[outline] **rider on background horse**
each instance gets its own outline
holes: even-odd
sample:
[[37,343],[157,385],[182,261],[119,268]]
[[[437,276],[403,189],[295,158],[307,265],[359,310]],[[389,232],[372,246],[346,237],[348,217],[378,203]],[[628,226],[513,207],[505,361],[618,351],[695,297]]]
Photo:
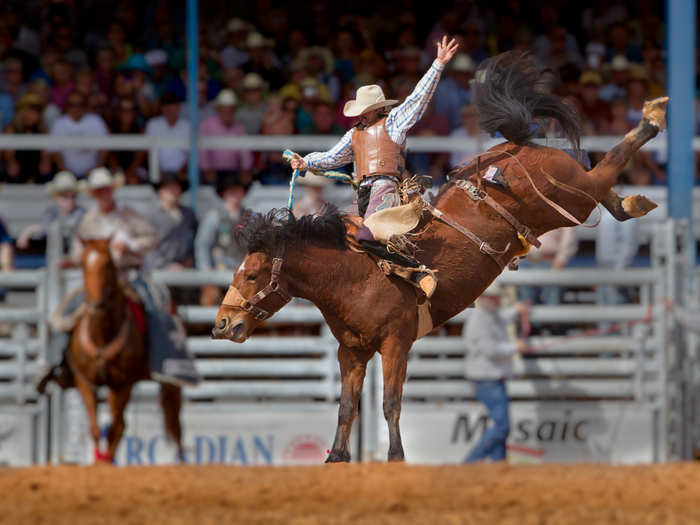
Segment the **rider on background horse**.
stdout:
[[[358,124],[347,132],[334,147],[325,152],[313,152],[302,158],[296,154],[291,163],[292,168],[300,170],[312,169],[329,170],[354,162],[358,184],[358,213],[365,219],[375,212],[401,204],[399,194],[399,184],[405,177],[406,134],[423,115],[438,84],[442,72],[457,50],[458,44],[453,38],[449,43],[444,35],[442,41],[437,43],[437,58],[409,96],[400,105],[387,112],[387,107],[396,104],[398,100],[386,100],[380,85],[361,86],[357,91],[356,99],[347,102],[342,112],[349,117],[360,117]],[[388,251],[384,245],[375,239],[368,227],[362,225],[356,236],[362,247],[384,259],[393,260],[404,266],[419,267],[418,261]]]
[[[87,190],[97,204],[87,212],[77,229],[71,258],[62,266],[73,266],[81,259],[82,247],[80,239],[110,239],[110,253],[125,282],[136,292],[143,305],[146,317],[149,363],[153,379],[181,386],[185,384],[197,384],[198,376],[193,361],[186,351],[184,331],[170,312],[171,302],[167,288],[155,285],[140,272],[146,254],[156,245],[157,237],[155,229],[145,218],[129,207],[119,205],[114,201],[113,191],[120,186],[120,181],[105,168],[96,168],[90,172],[87,182]],[[72,372],[65,359],[65,355],[71,334],[60,330],[52,339],[47,358],[50,368],[43,374],[37,375],[37,390],[42,393],[49,381],[54,381],[63,388],[74,386]],[[83,301],[83,294],[79,294],[69,304],[63,314],[73,314]]]

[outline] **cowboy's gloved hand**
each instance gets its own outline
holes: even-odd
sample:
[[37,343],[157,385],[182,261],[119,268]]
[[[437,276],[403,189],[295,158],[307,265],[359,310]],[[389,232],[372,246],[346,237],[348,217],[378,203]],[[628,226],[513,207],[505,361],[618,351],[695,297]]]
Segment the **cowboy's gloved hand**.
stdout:
[[447,41],[447,37],[448,36],[444,35],[441,42],[439,40],[437,43],[437,59],[443,64],[447,64],[452,58],[458,49],[459,45],[455,39],[451,39],[449,43]]

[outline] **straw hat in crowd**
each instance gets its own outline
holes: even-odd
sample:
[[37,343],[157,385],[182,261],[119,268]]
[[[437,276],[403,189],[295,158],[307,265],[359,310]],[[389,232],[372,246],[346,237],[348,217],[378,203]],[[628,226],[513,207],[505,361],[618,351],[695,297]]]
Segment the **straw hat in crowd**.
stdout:
[[45,189],[48,194],[52,196],[63,193],[77,193],[78,189],[78,182],[75,176],[70,171],[60,171],[55,175],[51,181],[45,184]]
[[80,190],[89,193],[102,188],[111,187],[112,189],[116,189],[124,185],[125,180],[122,173],[112,174],[107,168],[101,167],[97,167],[90,171],[87,179],[80,182],[79,185]]

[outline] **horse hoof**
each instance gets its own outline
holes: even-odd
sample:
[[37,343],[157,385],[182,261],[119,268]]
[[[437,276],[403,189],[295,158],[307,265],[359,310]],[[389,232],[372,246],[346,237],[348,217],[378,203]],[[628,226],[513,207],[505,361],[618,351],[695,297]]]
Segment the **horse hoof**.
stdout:
[[622,207],[626,214],[633,218],[642,217],[658,206],[657,204],[649,200],[646,196],[640,195],[626,196],[622,201]]
[[643,106],[643,118],[647,120],[658,128],[659,132],[664,131],[666,124],[666,106],[669,100],[669,97],[660,97],[653,100],[645,102]]
[[325,463],[335,463],[346,462],[346,463],[350,462],[351,457],[349,452],[339,452],[331,451],[331,452],[325,461]]

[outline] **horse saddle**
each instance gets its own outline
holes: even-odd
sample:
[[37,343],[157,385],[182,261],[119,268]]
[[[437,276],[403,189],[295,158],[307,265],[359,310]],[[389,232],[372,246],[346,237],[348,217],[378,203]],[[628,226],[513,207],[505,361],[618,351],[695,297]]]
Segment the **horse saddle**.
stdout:
[[[437,285],[437,278],[434,271],[422,265],[418,267],[408,267],[400,265],[395,262],[384,259],[375,254],[365,251],[355,236],[363,224],[368,224],[359,215],[345,215],[346,229],[346,239],[351,250],[357,253],[365,253],[374,261],[385,275],[396,275],[412,285],[417,293],[417,306],[418,323],[416,340],[430,332],[434,327],[430,310],[430,299]],[[405,234],[417,226],[420,215],[415,224],[404,232]],[[399,220],[398,224],[403,224],[403,229],[410,223]],[[371,218],[382,212],[378,212],[369,217]],[[410,204],[399,207],[413,206]],[[383,231],[390,231],[388,227]],[[374,231],[370,229],[374,236]]]

